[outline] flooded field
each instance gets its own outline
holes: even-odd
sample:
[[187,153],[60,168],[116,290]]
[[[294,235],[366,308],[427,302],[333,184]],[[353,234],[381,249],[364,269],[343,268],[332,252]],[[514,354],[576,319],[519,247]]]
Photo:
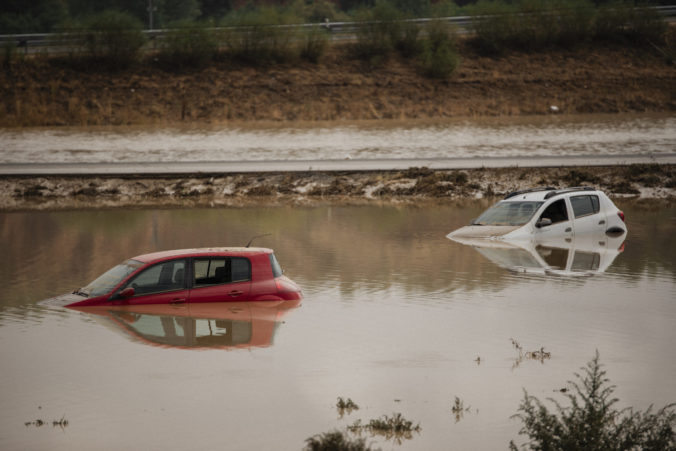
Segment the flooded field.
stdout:
[[[269,449],[300,450],[309,436],[400,412],[422,428],[401,440],[365,433],[369,443],[386,450],[506,449],[510,439],[516,439],[521,424],[513,418],[525,389],[540,398],[563,398],[557,392],[598,350],[621,404],[643,409],[676,401],[676,206],[655,208],[640,202],[617,203],[626,214],[629,233],[625,242],[599,241],[578,256],[575,241],[569,249],[535,251],[551,263],[553,256],[575,256],[571,269],[595,272],[585,277],[526,274],[508,270],[515,259],[450,241],[444,235],[478,215],[488,205],[478,200],[460,204],[434,203],[411,206],[321,206],[310,208],[261,208],[77,211],[0,213],[0,241],[4,254],[0,267],[5,286],[0,295],[0,357],[2,361],[0,399],[0,448],[41,450],[136,449]],[[126,258],[154,250],[219,245],[242,245],[259,233],[271,233],[254,244],[273,248],[286,274],[302,286],[305,297],[300,306],[285,304],[235,304],[208,312],[197,307],[126,312],[100,310],[87,312],[40,306],[37,301],[78,288]],[[551,355],[540,360],[520,357],[511,340],[515,339],[527,352],[542,348]],[[337,397],[350,398],[361,408],[341,416],[336,408]],[[452,410],[456,396],[469,408],[457,416]]]
[[483,119],[436,122],[426,121],[399,123],[395,121],[334,122],[322,127],[315,124],[295,127],[267,125],[249,125],[240,127],[155,129],[151,128],[36,128],[0,130],[0,163],[91,163],[110,162],[284,160],[369,159],[420,158],[572,156],[645,155],[673,153],[676,146],[676,119],[671,115],[644,115],[589,115]]

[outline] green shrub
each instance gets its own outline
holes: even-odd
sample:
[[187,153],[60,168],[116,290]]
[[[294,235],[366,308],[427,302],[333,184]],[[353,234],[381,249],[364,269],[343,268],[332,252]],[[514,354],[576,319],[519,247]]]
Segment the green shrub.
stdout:
[[595,38],[613,41],[641,43],[661,43],[667,29],[667,24],[663,17],[654,9],[643,6],[637,6],[632,2],[619,1],[605,5],[599,9],[594,28]]
[[403,32],[402,23],[403,15],[399,10],[390,3],[386,1],[380,1],[372,8],[359,11],[356,15],[356,20],[361,23],[357,33],[357,41],[354,45],[355,55],[360,58],[371,60],[388,57],[397,47],[402,40]]
[[314,63],[317,63],[326,50],[329,41],[329,37],[326,29],[321,26],[312,26],[311,28],[303,30],[300,53],[301,58]]
[[142,31],[142,25],[140,21],[129,14],[117,11],[109,10],[90,17],[82,22],[80,29],[70,34],[70,39],[75,38],[77,52],[91,63],[99,64],[108,69],[122,69],[128,67],[138,59],[140,50],[145,41]]
[[297,48],[296,44],[298,33],[298,27],[292,25],[300,23],[300,19],[289,13],[273,7],[262,7],[254,10],[242,10],[234,13],[226,18],[225,25],[230,27],[226,35],[226,42],[229,56],[233,58],[249,64],[264,65],[290,61],[297,56]]
[[365,439],[361,438],[350,439],[347,435],[339,431],[333,431],[305,439],[307,444],[305,448],[306,451],[366,451],[372,449],[366,446]]
[[[551,399],[556,408],[556,413],[550,413],[546,406],[535,397],[526,392],[515,416],[523,422],[523,426],[519,433],[528,437],[530,441],[522,445],[522,449],[603,451],[608,450],[657,450],[676,449],[676,413],[674,409],[675,404],[667,405],[656,412],[652,412],[652,406],[644,412],[635,412],[631,409],[618,410],[613,407],[619,400],[612,397],[615,387],[608,384],[609,380],[599,361],[599,352],[583,369],[583,374],[574,374],[579,382],[569,382],[572,388],[567,396],[570,406],[564,407]],[[518,450],[513,440],[510,444],[510,449]]]
[[186,21],[177,23],[170,27],[164,38],[160,44],[158,55],[160,62],[168,66],[176,68],[182,68],[186,67],[195,68],[200,68],[205,66],[213,60],[218,50],[218,41],[215,32],[205,24]]
[[459,64],[460,58],[456,49],[456,39],[454,34],[447,23],[439,20],[435,20],[428,23],[426,28],[427,36],[424,42],[424,48],[422,56],[422,68],[425,75],[432,78],[448,78],[455,70]]

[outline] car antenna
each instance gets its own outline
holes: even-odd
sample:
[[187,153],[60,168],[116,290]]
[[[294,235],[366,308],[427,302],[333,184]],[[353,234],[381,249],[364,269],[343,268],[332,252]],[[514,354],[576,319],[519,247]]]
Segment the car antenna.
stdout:
[[251,238],[249,242],[247,243],[245,247],[248,248],[249,248],[253,241],[257,238],[263,237],[271,235],[270,233],[266,233],[266,234],[257,235]]

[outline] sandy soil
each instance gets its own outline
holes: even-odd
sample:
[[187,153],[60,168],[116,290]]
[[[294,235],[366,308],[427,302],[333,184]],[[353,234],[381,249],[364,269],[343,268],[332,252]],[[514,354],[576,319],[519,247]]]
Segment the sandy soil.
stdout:
[[165,207],[273,205],[310,205],[318,203],[360,203],[383,202],[389,203],[458,200],[500,196],[512,191],[537,186],[561,187],[587,185],[598,187],[614,197],[632,197],[642,199],[659,199],[670,203],[676,200],[676,166],[655,164],[586,168],[516,168],[433,171],[427,168],[411,168],[405,171],[360,172],[331,172],[235,174],[218,177],[155,177],[55,177],[26,178],[10,177],[0,178],[0,211],[95,208]]
[[115,74],[75,71],[41,58],[20,61],[0,72],[0,126],[116,125],[120,124],[227,123],[246,121],[325,121],[387,119],[418,119],[512,115],[551,114],[553,105],[561,113],[676,112],[676,66],[670,65],[656,50],[595,45],[570,50],[562,49],[539,53],[513,53],[500,57],[483,57],[463,42],[461,66],[449,80],[433,80],[423,77],[411,62],[394,58],[376,68],[352,59],[342,47],[333,48],[320,64],[300,63],[257,69],[220,63],[204,70],[172,73],[147,65]]

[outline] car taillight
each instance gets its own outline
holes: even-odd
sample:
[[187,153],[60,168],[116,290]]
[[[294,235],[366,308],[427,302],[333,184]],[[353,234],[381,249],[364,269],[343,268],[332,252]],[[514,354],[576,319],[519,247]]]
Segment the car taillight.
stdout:
[[625,216],[623,212],[622,211],[618,211],[617,214],[624,223],[625,221]]
[[285,292],[300,292],[300,291],[299,287],[283,278],[276,278],[275,281],[278,292],[282,293]]

